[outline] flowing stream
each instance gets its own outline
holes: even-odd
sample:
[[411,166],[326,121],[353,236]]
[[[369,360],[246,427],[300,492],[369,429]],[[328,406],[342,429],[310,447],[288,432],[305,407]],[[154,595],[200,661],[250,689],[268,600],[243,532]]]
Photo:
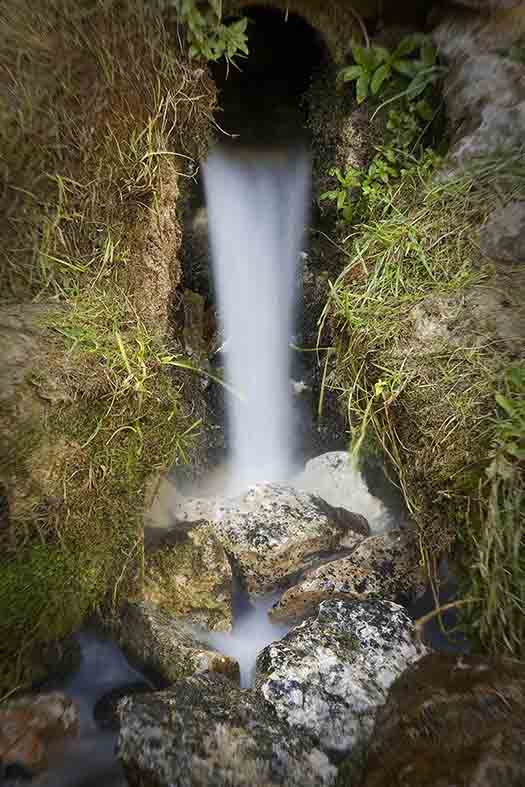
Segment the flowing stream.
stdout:
[[227,382],[233,391],[228,398],[230,453],[229,493],[240,492],[252,483],[288,480],[293,472],[294,448],[291,381],[290,376],[290,348],[295,312],[294,304],[299,260],[309,194],[309,157],[300,147],[268,150],[222,147],[213,151],[204,167],[213,266],[222,332],[226,342],[225,350]]

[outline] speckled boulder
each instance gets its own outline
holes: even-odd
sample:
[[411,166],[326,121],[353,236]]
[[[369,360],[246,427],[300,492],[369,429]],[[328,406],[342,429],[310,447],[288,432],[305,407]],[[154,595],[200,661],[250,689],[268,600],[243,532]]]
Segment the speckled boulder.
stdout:
[[280,484],[262,484],[251,487],[242,497],[224,503],[216,512],[214,526],[215,532],[225,548],[237,562],[248,592],[256,594],[267,592],[286,585],[296,573],[314,563],[324,554],[356,547],[370,532],[368,524],[364,518],[343,509],[332,507],[316,496]]
[[121,723],[117,751],[124,766],[130,787],[264,787],[284,784],[288,787],[324,787],[334,783],[336,770],[308,736],[300,735],[287,728],[253,691],[236,689],[225,677],[203,674],[177,682],[169,691],[126,698],[118,705]]
[[412,666],[398,678],[391,688],[387,703],[379,711],[369,754],[364,787],[444,787],[450,785],[465,787],[520,787],[525,784],[525,666],[515,661],[491,661],[480,657],[433,653]]
[[147,550],[145,557],[144,590],[144,599],[168,614],[213,631],[230,631],[232,627],[232,571],[225,551],[209,525],[204,524],[183,532],[172,531],[156,548]]
[[235,660],[215,651],[195,637],[190,627],[177,620],[154,605],[145,602],[127,604],[122,613],[119,630],[120,644],[131,660],[153,670],[169,683],[198,672],[209,671],[227,675],[231,679],[238,683],[240,679],[239,665]]
[[402,603],[412,597],[421,584],[415,568],[416,562],[413,543],[401,532],[369,537],[360,544],[351,555],[324,564],[305,573],[300,583],[287,590],[268,614],[274,622],[290,623],[298,621],[316,613],[320,603],[328,599],[349,598],[360,600],[382,599]]
[[414,641],[414,626],[402,608],[392,602],[336,600],[322,603],[316,618],[309,619],[293,630],[279,642],[274,643],[263,650],[257,660],[256,686],[268,703],[273,706],[278,716],[292,726],[317,737],[323,750],[338,756],[349,754],[357,761],[362,759],[362,751],[371,734],[377,709],[385,702],[390,685],[408,666],[427,652],[425,647]]

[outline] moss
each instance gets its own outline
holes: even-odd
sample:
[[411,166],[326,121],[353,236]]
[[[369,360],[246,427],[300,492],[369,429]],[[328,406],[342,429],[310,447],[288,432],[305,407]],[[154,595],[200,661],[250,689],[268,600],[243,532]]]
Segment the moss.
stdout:
[[203,525],[192,530],[183,538],[178,540],[172,545],[166,542],[161,548],[147,553],[145,563],[144,598],[175,617],[184,617],[211,630],[230,630],[232,623],[232,579],[231,570],[225,551],[215,537],[209,526]]

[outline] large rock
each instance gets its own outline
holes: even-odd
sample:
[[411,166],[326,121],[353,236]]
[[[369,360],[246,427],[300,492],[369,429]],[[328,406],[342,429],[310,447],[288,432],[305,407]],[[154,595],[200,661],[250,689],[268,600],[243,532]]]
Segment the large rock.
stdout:
[[386,535],[373,536],[364,540],[350,556],[331,561],[305,573],[300,583],[287,590],[270,612],[270,617],[274,622],[290,623],[316,613],[320,603],[329,599],[351,598],[357,600],[382,599],[401,603],[409,600],[422,583],[415,570],[414,546],[400,531]]
[[362,516],[331,506],[318,497],[287,486],[273,483],[254,485],[244,494],[236,498],[208,499],[188,499],[180,503],[174,513],[180,525],[185,521],[208,519],[218,539],[237,564],[244,584],[249,593],[258,594],[271,591],[289,584],[294,575],[320,560],[324,555],[354,548],[370,533],[368,524]]
[[190,627],[159,609],[154,605],[146,603],[129,603],[123,610],[119,632],[121,645],[131,660],[145,666],[158,674],[169,683],[198,672],[210,671],[225,674],[238,684],[240,677],[238,662],[215,651],[195,637]]
[[513,201],[496,210],[490,215],[488,220],[481,230],[479,239],[481,251],[491,259],[520,263],[525,262],[525,202]]
[[304,470],[294,481],[294,485],[298,488],[320,497],[334,507],[340,507],[364,516],[370,525],[372,532],[385,530],[389,523],[389,517],[385,507],[379,499],[371,495],[363,478],[359,472],[352,464],[348,452],[344,451],[332,451],[316,457],[307,462]]
[[52,743],[55,748],[60,739],[77,735],[79,727],[79,712],[72,699],[61,693],[55,692],[30,697],[26,697],[3,704],[0,708],[0,762],[4,767],[16,766],[30,772],[44,770],[48,760],[48,748]]
[[144,578],[144,599],[173,616],[214,631],[230,631],[232,627],[232,571],[225,551],[210,526],[205,523],[183,532],[173,531],[165,537],[160,546],[146,551]]
[[281,784],[290,787],[320,787],[334,783],[336,770],[308,737],[293,732],[272,713],[259,696],[248,690],[239,690],[223,677],[204,674],[177,682],[169,691],[127,698],[119,706],[121,726],[118,742],[118,755],[123,762],[130,787],[270,787]]
[[519,20],[511,15],[507,25],[501,20],[493,25],[476,14],[466,15],[449,14],[438,26],[433,34],[441,56],[448,66],[443,89],[447,113],[453,137],[451,156],[461,166],[475,157],[497,153],[503,149],[519,148],[523,140],[525,128],[525,65],[507,56],[514,40],[520,35]]
[[521,787],[525,782],[525,665],[510,661],[488,661],[480,657],[432,654],[408,669],[392,686],[387,703],[379,712],[370,751],[364,787],[443,787],[450,785],[465,787]]
[[292,726],[318,738],[322,749],[338,756],[350,754],[355,761],[361,761],[363,748],[371,734],[377,709],[385,702],[390,685],[406,667],[426,653],[426,648],[413,640],[414,627],[404,610],[394,603],[381,601],[360,602],[344,600],[322,602],[317,617],[305,621],[280,641],[267,647],[258,657],[256,686],[268,703],[273,706],[278,716]]

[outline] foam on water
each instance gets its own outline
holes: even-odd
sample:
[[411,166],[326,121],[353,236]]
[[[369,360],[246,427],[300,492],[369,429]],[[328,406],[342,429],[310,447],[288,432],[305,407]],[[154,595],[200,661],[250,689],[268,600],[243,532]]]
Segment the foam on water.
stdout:
[[253,685],[257,656],[267,645],[279,640],[290,631],[291,627],[271,622],[268,616],[268,611],[278,598],[275,594],[257,599],[239,615],[237,615],[232,633],[214,632],[206,633],[206,640],[219,651],[236,659],[240,665],[241,687],[249,687]]
[[225,358],[227,380],[235,393],[228,397],[228,405],[231,466],[228,492],[238,492],[255,482],[288,480],[293,472],[294,445],[289,343],[293,332],[295,283],[308,202],[309,156],[300,148],[266,151],[258,150],[219,148],[210,155],[204,169],[213,265],[222,331],[228,343]]

